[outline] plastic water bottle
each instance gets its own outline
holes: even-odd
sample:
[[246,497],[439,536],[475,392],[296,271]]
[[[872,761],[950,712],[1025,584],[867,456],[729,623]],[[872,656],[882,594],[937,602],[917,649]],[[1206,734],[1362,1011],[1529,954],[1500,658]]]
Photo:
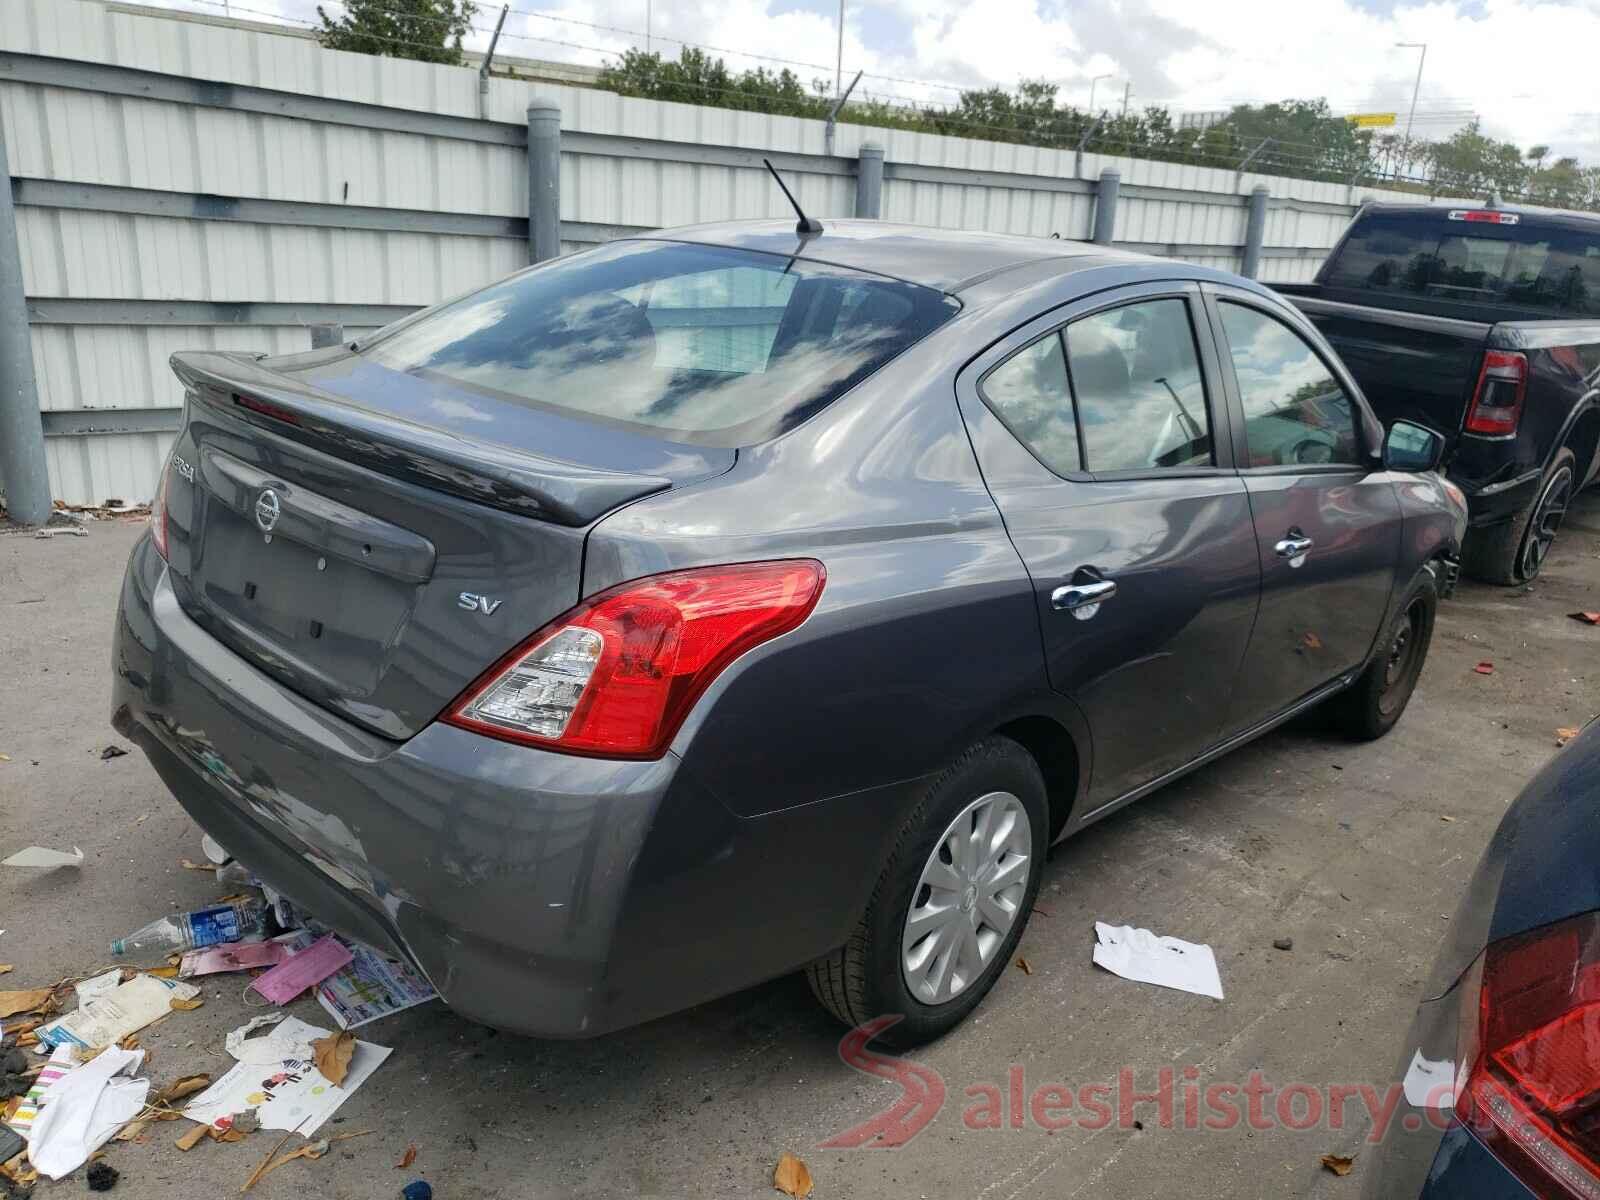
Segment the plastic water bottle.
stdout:
[[133,953],[173,952],[238,941],[243,938],[265,933],[264,908],[259,900],[248,900],[175,915],[152,922],[133,933],[111,943],[111,954],[118,956]]

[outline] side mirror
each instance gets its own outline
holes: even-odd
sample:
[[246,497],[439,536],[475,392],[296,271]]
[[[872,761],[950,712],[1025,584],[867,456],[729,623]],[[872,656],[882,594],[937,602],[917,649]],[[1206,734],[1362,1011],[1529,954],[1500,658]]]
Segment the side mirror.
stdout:
[[1389,428],[1383,444],[1383,464],[1386,469],[1409,471],[1435,471],[1441,462],[1446,442],[1440,433],[1409,421],[1398,420]]

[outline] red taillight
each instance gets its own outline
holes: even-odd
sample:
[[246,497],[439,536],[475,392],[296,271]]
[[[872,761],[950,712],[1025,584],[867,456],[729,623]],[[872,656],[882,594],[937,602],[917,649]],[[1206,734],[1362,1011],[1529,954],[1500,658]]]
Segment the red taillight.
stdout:
[[815,606],[826,578],[823,565],[810,559],[689,569],[637,580],[598,594],[540,630],[473,684],[441,719],[495,737],[576,753],[619,758],[655,758],[664,753],[692,705],[726,666],[751,648],[800,626]]
[[170,461],[163,463],[156,489],[151,502],[149,519],[152,542],[157,552],[165,561],[168,557],[167,489],[171,468]]
[[1508,435],[1516,432],[1524,401],[1528,368],[1526,357],[1520,353],[1490,350],[1486,353],[1465,425],[1466,432],[1489,435]]
[[1600,913],[1589,913],[1489,946],[1464,987],[1464,1021],[1458,1057],[1464,1079],[1456,1103],[1456,1114],[1537,1196],[1550,1200],[1600,1200],[1600,976]]

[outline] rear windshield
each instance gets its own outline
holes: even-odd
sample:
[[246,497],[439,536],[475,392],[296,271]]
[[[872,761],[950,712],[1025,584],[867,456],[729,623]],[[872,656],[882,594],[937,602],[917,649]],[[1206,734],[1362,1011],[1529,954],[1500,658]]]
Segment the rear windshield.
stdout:
[[1600,225],[1594,234],[1528,224],[1498,225],[1485,222],[1450,221],[1442,211],[1438,216],[1375,215],[1358,223],[1324,277],[1325,285],[1452,301],[1545,310],[1553,314],[1600,315]]
[[438,376],[524,405],[554,409],[688,443],[726,447],[753,444],[784,432],[813,414],[956,313],[957,303],[939,291],[899,281],[774,255],[680,243],[637,241],[612,244],[506,280],[397,327],[361,351],[395,371]]

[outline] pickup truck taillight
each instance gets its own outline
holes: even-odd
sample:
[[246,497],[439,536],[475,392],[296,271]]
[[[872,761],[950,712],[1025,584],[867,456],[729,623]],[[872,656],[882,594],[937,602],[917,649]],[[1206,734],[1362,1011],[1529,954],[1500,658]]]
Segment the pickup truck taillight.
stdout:
[[1465,424],[1465,432],[1495,436],[1511,435],[1516,432],[1524,402],[1528,369],[1526,357],[1522,353],[1488,350],[1485,356]]
[[640,759],[660,758],[695,702],[722,671],[747,650],[798,627],[814,609],[826,579],[822,563],[804,559],[697,568],[648,577],[601,592],[549,623],[482,676],[442,715],[442,721],[496,738],[589,756]]
[[1589,913],[1491,944],[1464,979],[1456,1115],[1537,1196],[1547,1200],[1600,1200],[1600,1131],[1594,1118],[1600,1093],[1600,914]]

